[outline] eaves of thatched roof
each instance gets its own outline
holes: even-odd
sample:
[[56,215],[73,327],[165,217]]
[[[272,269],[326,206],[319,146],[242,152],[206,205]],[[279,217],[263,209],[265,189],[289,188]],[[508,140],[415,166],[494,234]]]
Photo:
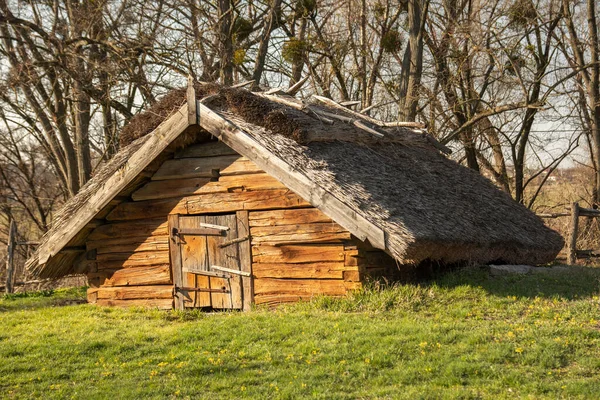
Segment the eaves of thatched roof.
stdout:
[[216,85],[196,85],[195,91],[189,85],[186,98],[184,89],[171,95],[151,112],[151,118],[143,114],[124,129],[123,137],[130,141],[60,212],[51,229],[43,238],[37,252],[28,262],[28,268],[37,276],[50,277],[72,273],[76,259],[86,253],[79,246],[111,207],[131,194],[131,188],[151,175],[153,163],[184,139],[184,131],[194,135],[211,134],[276,178],[360,239],[387,252],[401,263],[418,263],[427,259],[451,262],[466,260],[483,263],[495,261],[536,264],[550,262],[564,245],[560,235],[546,227],[540,219],[477,173],[461,166],[439,153],[444,148],[423,131],[383,123],[347,110],[321,99],[319,104],[305,104],[291,97],[249,93],[242,89],[223,88]]

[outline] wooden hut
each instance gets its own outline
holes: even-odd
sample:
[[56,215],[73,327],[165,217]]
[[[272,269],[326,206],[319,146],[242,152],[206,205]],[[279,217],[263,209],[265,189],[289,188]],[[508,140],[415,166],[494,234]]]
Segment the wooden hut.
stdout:
[[88,302],[104,305],[173,308],[247,309],[253,304],[275,304],[324,295],[342,295],[361,286],[371,276],[395,278],[429,263],[492,262],[540,264],[552,261],[564,244],[560,235],[546,227],[541,220],[475,172],[461,166],[439,153],[445,149],[424,131],[381,122],[321,98],[311,105],[285,95],[257,93],[209,84],[197,84],[172,92],[146,113],[138,114],[122,132],[122,150],[99,170],[86,186],[63,206],[27,267],[42,279],[83,272],[89,279]]

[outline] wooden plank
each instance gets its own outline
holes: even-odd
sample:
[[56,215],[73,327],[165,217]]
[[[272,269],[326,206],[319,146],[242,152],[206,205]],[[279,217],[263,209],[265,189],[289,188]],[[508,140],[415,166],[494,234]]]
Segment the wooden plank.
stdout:
[[181,199],[150,200],[138,202],[128,202],[120,204],[106,218],[111,221],[131,220],[153,218],[170,214],[193,214],[233,212],[241,210],[261,210],[283,208],[297,208],[306,207],[311,205],[290,190],[270,190],[250,192],[219,193],[185,197]]
[[[188,237],[183,237],[181,244],[182,265],[184,269],[204,271],[208,271],[210,266],[208,256],[206,240],[206,236],[190,236]],[[210,293],[203,293],[191,292],[185,295],[185,307],[210,307],[212,306]],[[207,276],[203,276],[190,272],[186,272],[183,276],[183,282],[182,286],[210,288],[210,278]],[[180,216],[180,229],[190,229],[199,227],[201,223],[206,223],[206,218],[203,216]]]
[[309,295],[345,295],[347,291],[359,288],[361,284],[354,282],[347,282],[335,279],[330,280],[320,279],[280,279],[264,278],[262,279],[255,279],[254,283],[255,291],[255,295],[266,294],[290,294],[304,296]]
[[271,294],[263,295],[265,294],[256,296],[255,300],[255,304],[260,305],[273,307],[279,305],[289,303],[294,303],[300,301],[306,301],[310,300],[314,296],[308,295],[300,295],[278,294]]
[[580,208],[577,202],[572,204],[571,213],[571,219],[569,240],[567,250],[568,257],[567,260],[568,264],[572,265],[576,264],[577,256],[576,244],[577,240],[578,232],[578,226],[579,214]]
[[200,121],[200,125],[239,153],[254,161],[258,167],[264,170],[293,190],[301,197],[308,200],[314,207],[318,208],[356,236],[362,241],[368,240],[375,247],[385,250],[385,231],[369,221],[331,193],[318,185],[301,172],[297,171],[284,160],[275,156],[245,132],[209,108],[199,104],[200,113],[202,117]]
[[[228,156],[224,156],[197,158],[191,158],[173,159],[165,161],[151,179],[154,181],[174,179],[195,178],[209,178],[214,177],[213,170],[223,170],[230,166],[236,161],[242,158],[238,155],[232,155]],[[236,171],[242,167],[237,166]]]
[[[238,253],[240,266],[240,270],[252,274],[252,252],[250,242],[250,240],[246,240],[237,244],[238,248]],[[252,277],[242,277],[242,311],[250,311],[253,303],[253,281]],[[249,211],[239,211],[236,213],[237,229],[237,233],[238,237],[242,237],[249,236]]]
[[97,255],[96,260],[100,263],[110,261],[122,261],[124,267],[131,266],[154,265],[165,264],[169,263],[169,252],[165,250],[166,251],[152,251],[129,253],[106,253]]
[[313,263],[293,264],[292,263],[282,264],[268,264],[254,263],[252,267],[252,273],[255,278],[286,278],[309,279],[343,279],[346,268],[342,262],[330,262],[328,263],[317,262]]
[[188,125],[194,125],[198,124],[198,115],[196,94],[194,86],[194,81],[191,75],[188,78],[186,94],[186,98],[188,107],[187,111],[188,121]]
[[195,228],[181,228],[175,233],[180,236],[225,236],[228,230],[225,229],[217,228],[201,227]]
[[70,219],[68,224],[65,224],[58,229],[52,231],[51,234],[38,250],[38,265],[43,265],[66,245],[76,233],[80,231],[99,212],[130,182],[177,137],[188,127],[187,112],[187,102],[176,112],[153,131],[141,147],[130,158],[120,170],[106,181],[102,187],[93,194],[84,207],[79,208]]
[[232,192],[265,190],[276,189],[283,189],[286,187],[275,179],[267,174],[261,173],[256,174],[242,175],[220,176],[218,181],[212,181],[208,178],[196,178],[158,181],[151,181],[137,191],[132,194],[133,201],[138,201],[154,199],[164,199],[203,194]]
[[132,222],[118,223],[111,223],[97,227],[88,237],[88,241],[95,241],[125,238],[155,236],[168,235],[166,215],[163,215],[162,218],[154,219],[145,219]]
[[344,262],[344,253],[343,246],[339,245],[297,245],[269,246],[261,245],[252,247],[252,252],[253,262],[258,263],[303,263],[326,262]]
[[124,307],[131,307],[154,308],[163,309],[168,310],[173,308],[173,302],[172,298],[170,299],[144,299],[122,300],[104,299],[100,299],[95,303],[99,306]]
[[258,227],[251,228],[252,244],[269,243],[273,244],[278,243],[324,243],[343,242],[351,239],[351,233],[335,223],[315,223],[313,224],[304,224]]
[[[135,237],[128,239],[123,238],[119,239],[100,241],[95,241],[87,242],[86,245],[87,250],[96,250],[97,254],[114,253],[130,253],[146,251],[163,251],[167,252],[169,249],[169,236]],[[132,243],[127,243],[127,241],[132,241]]]
[[98,298],[97,294],[98,288],[91,288],[91,287],[87,289],[87,302],[93,304],[95,304],[96,303]]
[[10,223],[7,243],[6,270],[6,279],[5,292],[9,294],[13,293],[14,289],[15,273],[15,267],[14,258],[15,248],[17,240],[17,227],[15,219],[11,219]]
[[98,272],[88,274],[88,280],[97,279],[100,286],[131,286],[154,285],[161,285],[172,284],[170,265],[165,264],[163,265],[136,267],[114,270],[105,270]]
[[[206,216],[206,222],[217,225],[229,226],[230,228],[225,237],[211,236],[207,237],[207,245],[210,265],[217,265],[232,270],[240,270],[238,250],[238,246],[228,246],[221,249],[220,244],[238,237],[237,229],[236,214],[226,214],[228,215]],[[230,279],[210,278],[212,287],[218,287],[229,288],[231,294],[211,294],[213,308],[227,309],[231,308],[238,309],[242,309],[242,284],[241,277],[233,275]]]
[[332,222],[331,218],[330,218],[317,208],[306,208],[304,209],[290,209],[262,211],[254,211],[249,214],[249,226],[254,227],[274,226],[289,225],[316,223],[323,223]]
[[210,157],[230,155],[239,155],[231,148],[220,141],[212,141],[208,142],[190,145],[176,152],[175,158],[193,158]]
[[134,286],[112,287],[101,287],[97,289],[98,299],[131,300],[132,299],[172,299],[173,295],[173,285],[153,285],[151,286]]
[[[182,267],[183,267],[182,260],[182,253],[179,246],[179,238],[170,234],[169,242],[170,246],[170,250],[169,250],[172,279],[175,288],[183,286]],[[175,310],[184,310],[184,302],[183,295],[175,290],[173,297],[173,302]],[[175,229],[180,229],[180,219],[178,214],[168,216],[168,227],[171,232]]]

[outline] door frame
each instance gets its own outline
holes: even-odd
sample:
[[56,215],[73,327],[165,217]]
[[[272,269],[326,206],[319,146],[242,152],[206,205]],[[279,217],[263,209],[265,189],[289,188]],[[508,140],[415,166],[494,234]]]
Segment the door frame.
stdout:
[[[241,271],[246,272],[248,276],[241,276],[242,286],[242,311],[246,311],[250,310],[254,299],[254,290],[253,286],[251,240],[249,225],[248,211],[235,211],[238,238],[246,239],[235,243],[238,247],[238,253]],[[168,221],[169,243],[170,264],[173,281],[174,305],[175,310],[185,310],[183,293],[179,292],[177,288],[183,287],[183,265],[178,238],[173,233],[179,230],[179,218],[190,216],[213,215],[215,214],[168,214]]]

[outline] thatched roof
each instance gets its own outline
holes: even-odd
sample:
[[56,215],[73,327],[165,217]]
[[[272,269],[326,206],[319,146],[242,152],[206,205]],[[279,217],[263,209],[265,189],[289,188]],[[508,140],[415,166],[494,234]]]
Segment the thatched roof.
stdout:
[[[256,95],[242,89],[223,88],[216,85],[196,85],[196,97],[205,100],[207,107],[200,104],[200,125],[240,153],[253,161],[357,236],[386,251],[400,262],[415,264],[428,259],[449,262],[464,260],[482,263],[494,262],[538,264],[552,261],[564,244],[561,236],[545,226],[541,220],[477,173],[460,165],[440,154],[438,143],[422,131],[400,127],[388,127],[371,119],[322,104],[309,105],[288,97]],[[140,151],[143,142],[157,134],[156,124],[184,105],[184,90],[171,95],[153,109],[152,114],[161,118],[139,118],[126,130],[126,139],[135,140],[127,146],[72,199],[43,241],[51,241],[61,226],[63,230],[75,208],[82,209],[88,205],[90,192],[105,184],[132,154]],[[49,268],[47,264],[58,258],[61,249],[54,248],[45,256],[29,261],[30,268],[40,276],[53,276],[73,271],[67,266]],[[113,198],[122,192],[122,188],[111,193]],[[85,234],[80,234],[79,243],[84,243]],[[146,159],[144,168],[153,160]]]

